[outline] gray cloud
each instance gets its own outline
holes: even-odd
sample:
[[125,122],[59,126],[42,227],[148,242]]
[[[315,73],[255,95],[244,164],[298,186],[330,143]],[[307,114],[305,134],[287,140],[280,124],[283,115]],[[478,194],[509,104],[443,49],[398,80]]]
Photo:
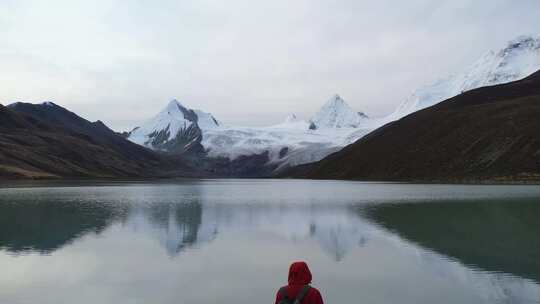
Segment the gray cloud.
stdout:
[[101,119],[115,129],[128,129],[155,113],[174,96],[190,106],[208,111],[229,124],[262,125],[277,122],[291,111],[308,118],[331,94],[339,93],[356,109],[372,115],[382,115],[390,112],[414,89],[439,77],[461,70],[486,51],[502,47],[506,41],[522,34],[538,34],[540,22],[540,5],[537,0],[529,0],[375,1],[346,0],[342,1],[291,0],[257,1],[250,0],[144,1],[44,1],[34,0],[20,1],[0,0],[0,102],[53,100],[92,120]]

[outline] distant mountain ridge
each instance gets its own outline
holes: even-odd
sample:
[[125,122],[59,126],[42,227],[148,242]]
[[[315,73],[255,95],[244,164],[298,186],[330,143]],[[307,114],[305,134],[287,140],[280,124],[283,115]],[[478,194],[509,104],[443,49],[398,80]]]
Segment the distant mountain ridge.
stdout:
[[378,129],[340,151],[329,156],[318,162],[292,168],[282,176],[323,179],[345,179],[454,182],[471,181],[540,181],[540,108],[540,71],[532,75],[519,81],[471,90],[436,105],[414,113]]
[[46,102],[40,104],[18,103],[11,104],[7,107],[0,106],[0,178],[140,178],[174,176],[192,176],[200,173],[178,158],[167,158],[141,146],[131,143],[107,127],[100,121],[92,123],[65,109],[51,102]]
[[[136,136],[131,136],[130,140],[151,148],[176,153],[181,153],[191,148],[212,158],[225,158],[232,161],[244,157],[257,156],[260,167],[270,168],[276,173],[288,167],[317,161],[360,139],[370,132],[386,124],[464,92],[484,86],[505,83],[521,79],[540,69],[540,37],[522,36],[509,42],[500,51],[490,51],[461,73],[445,78],[425,87],[419,88],[390,114],[384,117],[372,118],[361,112],[353,110],[341,96],[335,94],[307,121],[298,119],[295,114],[290,114],[284,122],[269,127],[241,127],[219,124],[211,114],[204,113],[216,122],[203,127],[190,127],[192,124],[184,124],[184,128],[173,127],[174,121],[165,119],[162,123],[145,124],[145,128],[132,131]],[[160,143],[164,138],[176,144]],[[163,110],[157,117],[163,118]]]
[[192,110],[176,100],[172,100],[161,112],[129,133],[128,139],[136,143],[155,150],[176,154],[190,153],[196,151],[199,156],[220,160],[221,167],[228,161],[234,162],[239,166],[245,162],[250,168],[251,174],[265,176],[274,171],[293,165],[315,161],[337,150],[356,139],[363,132],[362,124],[370,119],[361,112],[354,111],[339,95],[335,95],[323,105],[310,121],[301,120],[292,112],[282,123],[266,127],[242,127],[223,125],[212,114],[197,110]]
[[77,133],[87,135],[94,141],[99,143],[108,145],[117,151],[124,154],[127,158],[136,160],[139,158],[145,159],[149,157],[155,159],[155,154],[151,151],[134,144],[120,137],[117,133],[110,129],[102,121],[90,122],[80,117],[76,114],[50,101],[38,104],[20,102],[16,102],[6,106],[15,112],[27,115],[37,120]]
[[[229,177],[259,177],[277,174],[290,167],[318,161],[361,139],[372,131],[386,128],[385,124],[400,120],[417,111],[430,107],[444,100],[479,87],[505,83],[521,79],[540,69],[540,37],[524,36],[509,42],[502,50],[487,53],[469,68],[460,73],[419,89],[407,99],[391,114],[385,117],[368,117],[365,113],[353,110],[341,96],[335,94],[308,120],[299,119],[293,112],[281,123],[265,127],[242,127],[223,124],[210,113],[188,107],[174,98],[156,115],[128,132],[117,134],[100,121],[90,122],[52,102],[45,102],[40,104],[14,103],[5,108],[21,114],[19,118],[5,114],[5,121],[0,124],[9,133],[19,125],[34,131],[57,133],[86,140],[92,144],[111,150],[124,160],[132,161],[142,168],[152,168],[152,164],[160,166],[165,162],[173,161],[173,170],[179,166],[189,172],[193,168],[181,167],[188,162],[204,172]],[[11,136],[10,141],[18,140],[20,144],[24,144],[24,140]],[[410,129],[411,134],[416,134],[416,130]],[[446,119],[441,118],[440,124]]]

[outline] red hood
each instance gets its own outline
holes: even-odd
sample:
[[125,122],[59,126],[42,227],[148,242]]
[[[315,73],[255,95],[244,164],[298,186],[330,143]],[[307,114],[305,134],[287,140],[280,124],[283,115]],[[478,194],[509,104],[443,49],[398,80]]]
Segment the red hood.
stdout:
[[306,263],[304,262],[295,262],[291,264],[289,271],[288,279],[288,283],[291,285],[305,285],[311,283],[312,279],[312,275]]

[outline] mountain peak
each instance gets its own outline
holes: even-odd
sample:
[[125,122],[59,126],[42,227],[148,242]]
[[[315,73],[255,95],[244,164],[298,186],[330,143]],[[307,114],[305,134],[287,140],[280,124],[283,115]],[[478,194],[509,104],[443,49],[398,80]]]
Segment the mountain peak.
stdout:
[[448,77],[424,87],[418,89],[406,100],[398,107],[394,113],[390,115],[388,120],[393,120],[398,119],[413,112],[426,108],[444,100],[464,92],[481,87],[502,84],[522,79],[532,74],[540,69],[540,36],[529,36],[520,36],[510,41],[497,51],[490,51],[480,58],[469,67],[459,74]]
[[530,48],[538,48],[540,43],[540,36],[527,35],[523,35],[509,41],[506,48],[504,49]]
[[327,105],[342,105],[344,104],[348,106],[347,104],[340,95],[336,94],[335,94],[325,103],[325,107]]
[[285,119],[283,123],[293,123],[298,121],[298,119],[296,115],[297,114],[292,113],[288,115]]
[[182,105],[181,101],[180,103],[177,99],[171,99],[168,103],[164,109],[164,111],[173,111],[175,112],[183,109],[187,109]]
[[318,128],[357,128],[365,117],[359,114],[359,112],[354,111],[340,95],[335,94],[328,100],[314,116],[310,121]]
[[[536,36],[520,36],[508,42],[506,46],[497,52],[496,55],[504,60],[509,60],[505,57],[515,57],[513,56],[524,57],[528,53],[536,54],[540,52],[540,36],[534,37]],[[492,52],[489,54],[493,54],[496,52]]]
[[202,137],[202,130],[219,127],[219,123],[211,114],[198,110],[189,109],[176,99],[172,99],[168,103],[165,108],[155,116],[138,127],[132,130],[128,138],[131,141],[154,149],[172,152],[177,151],[186,151],[197,145],[200,141]]
[[294,113],[290,113],[292,114],[287,115],[283,122],[277,125],[276,125],[272,127],[291,129],[297,129],[306,130],[309,128],[309,124],[305,121],[300,119]]
[[214,116],[209,113],[200,110],[188,108],[176,99],[171,99],[166,106],[158,115],[161,121],[171,121],[169,120],[178,121],[184,123],[184,120],[190,121],[186,124],[188,125],[192,123],[197,123],[201,129],[205,129],[218,127],[220,124]]

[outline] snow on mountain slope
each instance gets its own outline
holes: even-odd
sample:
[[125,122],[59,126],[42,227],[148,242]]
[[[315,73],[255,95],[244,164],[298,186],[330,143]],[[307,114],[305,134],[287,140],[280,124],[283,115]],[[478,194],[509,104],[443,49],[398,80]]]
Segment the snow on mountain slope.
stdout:
[[299,119],[294,113],[290,113],[285,119],[282,123],[273,126],[273,128],[292,129],[306,130],[309,129],[310,123],[304,120]]
[[351,143],[368,132],[367,128],[357,128],[362,123],[369,122],[368,118],[352,110],[342,98],[336,95],[322,107],[315,116],[315,121],[320,124],[321,128],[310,129],[311,123],[300,119],[294,114],[290,114],[281,124],[265,127],[249,127],[225,126],[219,123],[211,114],[198,110],[191,110],[174,99],[158,114],[131,132],[128,139],[141,145],[157,150],[172,152],[183,152],[195,145],[200,145],[206,151],[208,156],[215,158],[226,158],[233,160],[241,156],[247,156],[268,153],[268,164],[278,168],[290,165],[295,165],[317,161]]
[[411,113],[433,105],[444,100],[457,95],[465,91],[481,87],[505,83],[521,79],[539,70],[540,70],[540,37],[523,36],[509,42],[504,48],[497,52],[491,51],[487,53],[462,73],[439,80],[428,86],[418,89],[407,99],[388,117],[386,121],[390,121],[398,119]]
[[356,128],[361,126],[362,122],[368,118],[364,113],[354,111],[340,96],[336,94],[326,102],[323,106],[314,116],[311,121],[315,126],[317,128]]
[[220,126],[220,123],[209,113],[204,112],[200,110],[194,110],[195,114],[196,114],[198,119],[197,122],[198,126],[203,130],[209,129],[216,128]]
[[269,164],[288,165],[296,165],[320,160],[329,154],[337,151],[344,146],[353,142],[357,137],[351,138],[351,134],[355,133],[360,137],[368,133],[369,129],[355,129],[349,128],[314,130],[294,128],[285,128],[281,125],[268,127],[253,128],[241,127],[224,127],[204,131],[202,143],[210,157],[225,157],[231,160],[243,155],[251,155],[269,152]]
[[152,137],[150,134],[157,132],[167,131],[164,140],[168,141],[175,137],[176,134],[182,130],[186,130],[195,122],[194,113],[191,113],[176,100],[171,100],[167,106],[153,118],[133,130],[128,138],[134,142],[143,145],[148,145]]
[[509,42],[502,50],[489,52],[462,73],[438,81],[429,86],[419,89],[387,117],[369,118],[364,113],[353,111],[340,96],[336,95],[326,102],[310,121],[309,130],[304,129],[305,123],[296,124],[295,116],[290,117],[280,125],[264,128],[224,128],[206,132],[202,143],[211,155],[234,158],[240,155],[259,154],[269,150],[270,163],[279,164],[278,169],[284,166],[301,164],[319,160],[366,135],[371,131],[389,122],[430,106],[466,91],[484,86],[499,84],[521,79],[540,69],[540,37],[521,37]]
[[[224,157],[232,160],[244,155],[260,154],[268,152],[269,164],[277,166],[277,170],[284,167],[297,165],[317,161],[351,143],[369,132],[372,128],[362,127],[363,123],[368,123],[369,119],[352,110],[348,104],[337,95],[327,101],[314,117],[315,122],[309,123],[299,119],[293,114],[289,115],[284,122],[273,126],[263,127],[246,127],[224,126],[218,128],[203,130],[202,144],[210,157]],[[315,123],[320,124],[315,128],[310,127]]]
[[185,151],[194,145],[199,143],[201,138],[203,129],[210,129],[218,127],[219,123],[211,114],[198,110],[191,110],[184,106],[179,101],[172,99],[165,108],[154,117],[131,131],[128,139],[136,143],[153,149],[169,151],[170,152]]
[[487,53],[463,73],[442,79],[428,86],[418,89],[391,114],[380,118],[371,118],[360,112],[355,111],[338,95],[332,96],[308,122],[300,120],[292,113],[282,123],[267,127],[249,127],[223,126],[210,114],[197,110],[190,110],[173,100],[169,106],[155,117],[131,133],[130,140],[154,149],[177,151],[196,142],[200,144],[210,157],[223,157],[233,160],[241,156],[268,153],[268,163],[279,168],[317,161],[359,139],[373,130],[389,122],[430,106],[468,90],[484,86],[505,83],[523,78],[540,69],[540,37],[521,37],[510,42],[500,51]]

